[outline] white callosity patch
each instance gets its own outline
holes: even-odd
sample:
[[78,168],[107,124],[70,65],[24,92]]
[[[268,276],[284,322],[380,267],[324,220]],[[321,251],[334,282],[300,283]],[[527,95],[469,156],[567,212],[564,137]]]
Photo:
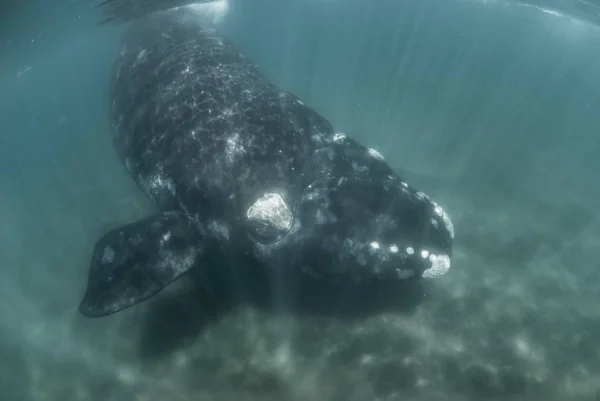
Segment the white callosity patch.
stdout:
[[439,255],[429,254],[429,260],[433,266],[424,271],[422,277],[425,278],[437,278],[443,275],[450,269],[451,262],[449,256],[444,254]]
[[376,150],[371,148],[369,148],[368,151],[369,155],[379,160],[384,160],[384,159],[383,155]]
[[292,227],[293,219],[292,213],[280,194],[276,193],[266,193],[260,198],[248,209],[246,214],[248,219],[266,223],[279,230],[288,230]]
[[346,137],[347,136],[343,133],[336,133],[335,135],[334,133],[333,139],[334,141],[339,142],[343,141]]
[[429,200],[428,196],[424,193],[420,191],[416,192],[416,198],[420,201]]
[[448,215],[441,206],[434,202],[432,202],[432,203],[434,207],[434,211],[438,216],[442,218],[442,220],[452,239],[454,238],[454,228],[452,223]]

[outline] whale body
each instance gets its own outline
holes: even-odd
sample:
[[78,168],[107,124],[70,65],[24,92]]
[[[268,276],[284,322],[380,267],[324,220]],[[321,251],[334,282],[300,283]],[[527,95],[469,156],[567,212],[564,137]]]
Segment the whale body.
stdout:
[[399,177],[377,152],[334,130],[327,120],[293,94],[283,91],[264,77],[261,72],[224,37],[201,26],[198,20],[183,10],[165,10],[134,21],[125,34],[113,71],[110,114],[115,148],[129,174],[156,206],[157,214],[106,233],[96,244],[91,260],[87,289],[79,310],[85,316],[105,316],[134,305],[154,295],[190,270],[206,268],[207,254],[242,255],[253,260],[258,267],[273,271],[294,271],[308,274],[316,279],[365,285],[374,282],[438,277],[450,269],[454,231],[450,218],[438,204]]

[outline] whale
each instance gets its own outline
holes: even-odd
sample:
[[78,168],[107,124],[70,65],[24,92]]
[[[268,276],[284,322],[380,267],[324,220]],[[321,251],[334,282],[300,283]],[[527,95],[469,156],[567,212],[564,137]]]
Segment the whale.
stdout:
[[381,154],[336,130],[330,122],[298,97],[270,82],[253,62],[217,31],[205,28],[191,13],[178,9],[157,12],[134,20],[125,32],[114,64],[110,86],[110,122],[114,148],[127,172],[156,207],[153,215],[111,230],[98,239],[92,252],[86,289],[78,310],[86,317],[105,317],[151,298],[179,278],[191,272],[202,272],[215,257],[230,261],[250,261],[253,269],[270,272],[290,272],[324,282],[369,286],[381,282],[434,279],[447,273],[451,267],[454,227],[446,211],[429,196],[410,185],[389,166]]

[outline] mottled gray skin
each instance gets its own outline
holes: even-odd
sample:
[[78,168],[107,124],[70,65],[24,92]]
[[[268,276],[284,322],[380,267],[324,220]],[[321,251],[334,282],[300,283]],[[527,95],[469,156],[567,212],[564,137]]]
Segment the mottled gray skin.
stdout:
[[367,285],[374,281],[438,276],[449,269],[453,235],[450,220],[438,205],[403,181],[377,153],[336,132],[328,121],[298,99],[268,82],[255,65],[238,52],[231,43],[211,31],[206,31],[183,11],[167,11],[134,22],[126,34],[114,71],[111,114],[116,149],[128,171],[160,211],[156,216],[109,232],[97,244],[92,258],[88,287],[79,311],[86,316],[106,316],[149,298],[192,268],[202,268],[207,249],[254,258],[258,266],[277,271],[283,269],[307,273],[318,279]]

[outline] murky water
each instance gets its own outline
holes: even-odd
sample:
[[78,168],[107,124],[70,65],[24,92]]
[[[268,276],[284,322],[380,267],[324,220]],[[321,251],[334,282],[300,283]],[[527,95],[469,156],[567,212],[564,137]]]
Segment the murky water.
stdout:
[[[152,214],[153,209],[120,165],[111,143],[108,116],[108,85],[111,68],[125,24],[99,26],[100,10],[87,4],[44,2],[2,9],[0,41],[0,388],[5,400],[468,400],[594,400],[600,388],[600,295],[598,265],[600,226],[598,195],[600,104],[600,29],[583,19],[570,17],[557,8],[491,1],[386,1],[344,0],[279,2],[230,0],[227,8],[190,10],[229,37],[273,82],[296,94],[330,120],[337,129],[376,149],[409,180],[442,203],[454,221],[456,236],[454,266],[444,278],[425,283],[422,295],[395,307],[361,313],[276,312],[260,305],[234,305],[216,317],[208,313],[193,281],[185,278],[147,302],[108,318],[86,319],[76,311],[85,287],[90,254],[97,239],[107,230]],[[316,302],[352,303],[351,312],[360,307],[363,294],[343,294]]]

